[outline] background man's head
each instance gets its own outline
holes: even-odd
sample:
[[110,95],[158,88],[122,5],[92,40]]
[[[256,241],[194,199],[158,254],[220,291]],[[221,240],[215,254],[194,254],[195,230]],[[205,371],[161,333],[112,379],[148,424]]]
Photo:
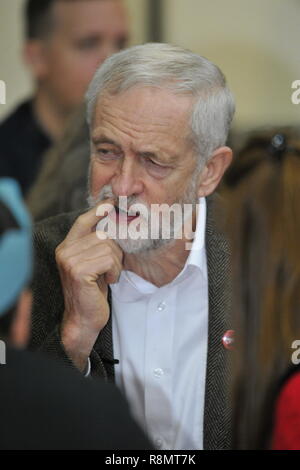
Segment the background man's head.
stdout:
[[26,30],[25,59],[39,88],[40,86],[64,113],[70,113],[74,107],[80,104],[87,87],[96,69],[107,57],[125,46],[128,38],[128,24],[126,12],[122,0],[27,0],[25,8]]
[[[148,44],[128,49],[112,56],[98,69],[87,93],[88,119],[91,127],[92,149],[90,179],[91,201],[97,201],[103,194],[103,187],[109,196],[108,185],[114,197],[127,196],[133,202],[145,203],[148,207],[152,204],[194,203],[200,197],[207,196],[214,191],[231,161],[232,151],[225,145],[230,125],[234,112],[234,100],[226,84],[225,78],[219,68],[206,59],[187,50],[166,44]],[[125,252],[126,247],[121,245]]]
[[31,293],[27,287],[30,281],[32,269],[32,253],[31,224],[26,210],[23,204],[19,188],[13,180],[7,179],[0,179],[0,338],[7,340],[15,346],[22,347],[26,345],[28,339],[30,327],[31,305]]

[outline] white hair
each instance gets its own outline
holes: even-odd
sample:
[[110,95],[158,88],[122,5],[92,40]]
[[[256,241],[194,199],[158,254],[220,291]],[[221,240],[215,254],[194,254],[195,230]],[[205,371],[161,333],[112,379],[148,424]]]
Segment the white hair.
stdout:
[[195,97],[195,101],[191,115],[191,120],[190,124],[192,141],[199,159],[200,166],[207,161],[215,149],[225,145],[235,109],[234,99],[226,84],[226,80],[220,69],[207,59],[180,47],[167,44],[155,43],[149,43],[144,45],[135,46],[115,54],[108,58],[98,69],[90,85],[86,95],[88,123],[91,127],[98,98],[105,93],[115,95],[136,86],[149,86],[172,90],[174,93],[187,94]]

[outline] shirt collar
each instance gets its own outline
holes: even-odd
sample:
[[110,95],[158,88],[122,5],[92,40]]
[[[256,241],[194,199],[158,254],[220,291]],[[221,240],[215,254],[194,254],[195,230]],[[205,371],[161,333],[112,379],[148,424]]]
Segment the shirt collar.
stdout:
[[206,199],[203,197],[199,198],[196,228],[195,236],[193,242],[190,243],[191,249],[187,260],[185,266],[179,275],[184,271],[187,266],[195,266],[203,270],[203,253],[205,246],[205,239],[206,217],[207,208],[206,205]]

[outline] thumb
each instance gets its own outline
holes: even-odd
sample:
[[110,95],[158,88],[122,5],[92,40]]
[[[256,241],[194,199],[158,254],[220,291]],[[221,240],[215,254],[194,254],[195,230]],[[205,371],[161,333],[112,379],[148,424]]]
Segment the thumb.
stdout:
[[100,290],[107,299],[108,291],[108,285],[105,279],[105,275],[101,275],[98,279],[97,281],[98,287],[99,285]]

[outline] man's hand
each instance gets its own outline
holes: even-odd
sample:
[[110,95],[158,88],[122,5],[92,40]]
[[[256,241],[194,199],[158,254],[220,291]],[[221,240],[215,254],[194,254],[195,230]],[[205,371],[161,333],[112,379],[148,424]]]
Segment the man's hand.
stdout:
[[[109,306],[107,300],[108,284],[117,282],[121,273],[123,253],[116,242],[107,238],[102,240],[97,237],[94,226],[102,219],[95,214],[98,209],[94,208],[78,218],[66,238],[56,249],[56,260],[60,275],[64,294],[65,310],[61,330],[62,341],[68,354],[78,368],[83,371],[87,363],[88,358],[99,334],[106,324],[109,318]],[[105,203],[112,202],[106,199]]]

